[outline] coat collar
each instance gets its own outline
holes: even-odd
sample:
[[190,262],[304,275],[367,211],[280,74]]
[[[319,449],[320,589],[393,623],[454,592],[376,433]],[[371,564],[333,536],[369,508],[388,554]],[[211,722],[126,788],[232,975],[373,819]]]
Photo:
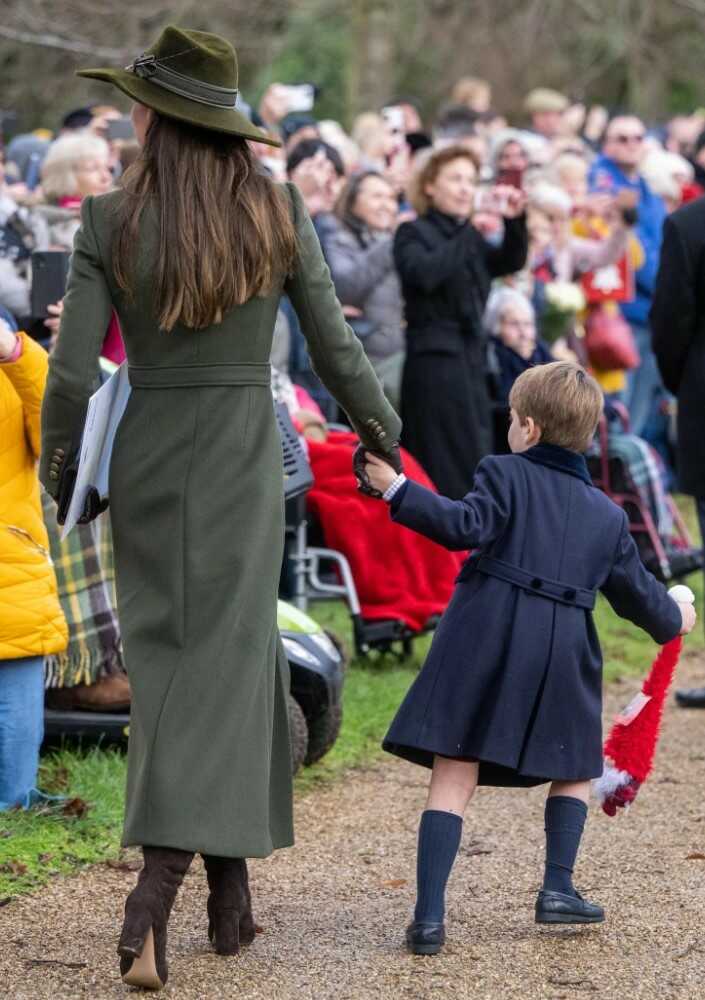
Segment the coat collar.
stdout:
[[527,451],[519,453],[520,457],[536,463],[579,478],[589,485],[593,485],[584,455],[578,453],[562,447],[546,443],[540,443]]
[[460,220],[453,216],[448,215],[432,208],[426,213],[426,218],[436,226],[444,235],[449,236],[453,235],[462,227],[468,225],[469,220],[461,219]]

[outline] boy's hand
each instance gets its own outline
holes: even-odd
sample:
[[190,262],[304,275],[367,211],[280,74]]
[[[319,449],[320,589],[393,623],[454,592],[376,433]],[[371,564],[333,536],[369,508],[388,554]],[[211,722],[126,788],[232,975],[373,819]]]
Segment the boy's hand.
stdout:
[[[360,444],[356,448],[353,455],[353,469],[358,485],[358,489],[362,494],[378,499],[382,499],[382,492],[372,485],[368,476],[368,460],[372,452],[366,449],[364,445]],[[387,460],[380,458],[383,464],[390,465],[396,474],[401,473],[403,469],[399,446],[396,445],[386,453]]]
[[681,611],[682,623],[680,634],[682,635],[689,634],[694,628],[696,623],[697,617],[693,603],[685,603],[677,602]]
[[375,454],[367,451],[365,454],[366,461],[365,468],[368,479],[373,488],[377,490],[380,494],[384,494],[394,481],[398,474],[392,466]]

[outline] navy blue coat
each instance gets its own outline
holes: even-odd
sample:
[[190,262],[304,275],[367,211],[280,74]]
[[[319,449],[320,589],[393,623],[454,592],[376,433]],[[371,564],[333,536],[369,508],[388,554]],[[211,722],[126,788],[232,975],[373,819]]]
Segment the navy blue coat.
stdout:
[[384,742],[384,749],[419,764],[431,767],[434,754],[480,761],[480,784],[531,785],[550,780],[585,780],[602,774],[602,656],[590,608],[599,589],[618,614],[645,629],[657,643],[665,643],[680,633],[681,612],[664,587],[643,567],[623,512],[592,484],[582,455],[543,443],[522,454],[488,457],[478,465],[473,491],[461,500],[448,500],[409,480],[391,504],[394,520],[453,550],[474,549],[458,577],[453,597],[437,629],[428,658],[397,713]]

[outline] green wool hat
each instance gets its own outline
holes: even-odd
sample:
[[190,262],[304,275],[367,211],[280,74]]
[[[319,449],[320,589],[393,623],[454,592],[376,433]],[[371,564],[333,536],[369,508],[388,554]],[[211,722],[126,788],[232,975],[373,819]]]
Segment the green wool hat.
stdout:
[[101,68],[80,70],[76,75],[111,82],[132,99],[166,116],[204,128],[235,135],[274,146],[281,146],[280,142],[252,124],[248,118],[235,108],[238,91],[238,69],[236,52],[227,40],[216,34],[182,29],[169,24],[154,45],[125,68]]

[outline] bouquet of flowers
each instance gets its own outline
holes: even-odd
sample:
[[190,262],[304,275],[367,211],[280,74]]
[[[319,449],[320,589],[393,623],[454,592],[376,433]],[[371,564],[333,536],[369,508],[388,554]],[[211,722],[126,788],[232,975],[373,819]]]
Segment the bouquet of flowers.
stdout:
[[545,308],[541,316],[541,332],[543,339],[550,343],[554,343],[561,338],[568,338],[576,324],[578,316],[586,307],[586,300],[585,295],[580,285],[574,282],[552,281],[545,284],[544,288],[545,298]]

